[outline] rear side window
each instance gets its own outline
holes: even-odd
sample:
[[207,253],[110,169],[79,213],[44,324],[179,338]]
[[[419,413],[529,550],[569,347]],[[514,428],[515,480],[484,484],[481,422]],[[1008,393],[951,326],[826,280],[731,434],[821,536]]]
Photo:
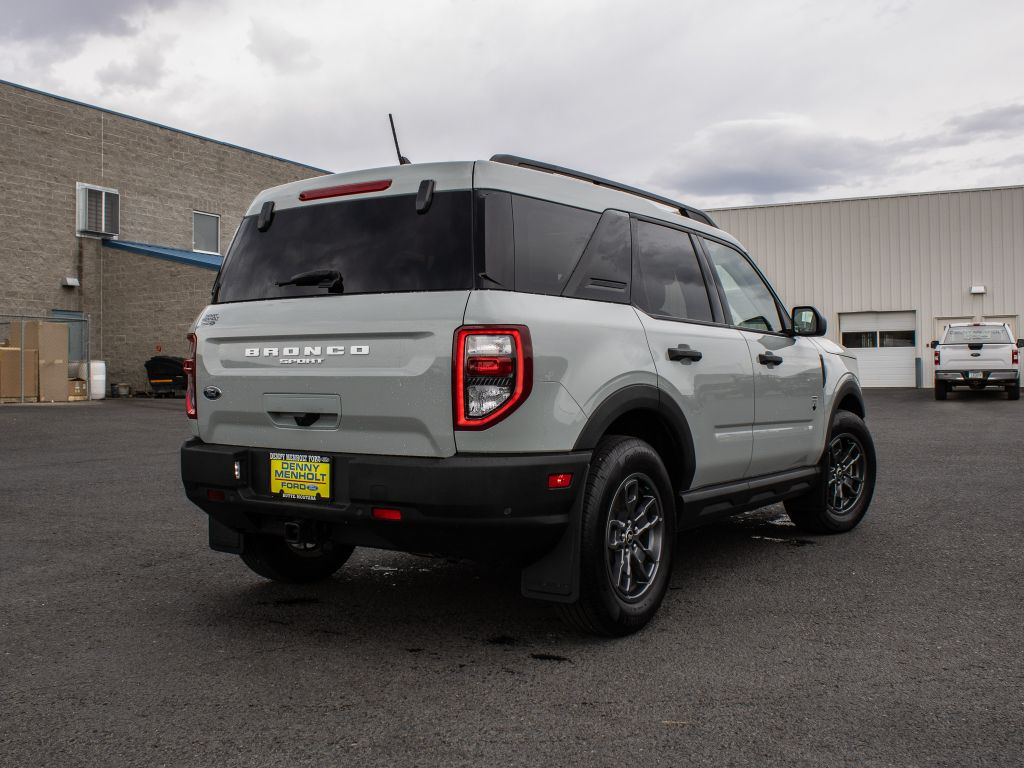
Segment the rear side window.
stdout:
[[[469,190],[436,193],[427,214],[417,214],[414,195],[367,198],[278,210],[266,232],[257,231],[255,216],[244,218],[222,268],[215,303],[346,294],[455,290],[470,289],[474,286],[472,228],[472,194]],[[313,285],[278,285],[312,272],[338,273],[340,284],[331,276]]]
[[686,232],[639,220],[636,224],[637,247],[632,288],[633,302],[651,315],[683,320],[712,321],[712,313],[707,289],[690,236]]
[[751,263],[740,253],[732,248],[711,240],[704,240],[704,246],[724,290],[731,324],[745,329],[770,332],[781,332],[783,326],[773,294]]
[[590,238],[600,217],[597,213],[555,203],[519,196],[512,196],[515,251],[515,290],[523,292],[560,295]]
[[994,343],[1013,343],[1005,328],[998,326],[962,326],[960,327],[950,327],[947,331],[942,344]]

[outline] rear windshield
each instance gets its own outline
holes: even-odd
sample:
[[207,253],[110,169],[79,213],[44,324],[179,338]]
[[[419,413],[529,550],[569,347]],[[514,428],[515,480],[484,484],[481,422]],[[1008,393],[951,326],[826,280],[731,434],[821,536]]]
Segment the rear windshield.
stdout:
[[[472,289],[474,282],[472,239],[472,191],[437,192],[427,213],[417,214],[414,195],[357,199],[275,211],[270,227],[264,232],[257,231],[257,216],[244,218],[222,267],[214,303],[345,294],[452,290]],[[278,285],[312,272],[325,272],[331,275],[307,285]]]
[[1005,328],[1001,326],[969,326],[965,327],[952,327],[948,329],[942,343],[947,344],[992,343],[1011,343],[1011,339]]

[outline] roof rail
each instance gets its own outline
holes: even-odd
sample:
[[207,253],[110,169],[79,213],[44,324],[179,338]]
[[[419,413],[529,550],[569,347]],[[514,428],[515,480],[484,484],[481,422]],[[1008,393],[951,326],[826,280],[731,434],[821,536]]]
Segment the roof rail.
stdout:
[[713,227],[718,227],[707,213],[695,207],[646,191],[586,173],[547,163],[507,154],[496,154],[490,158],[491,161],[540,171],[564,176],[584,181],[644,198],[676,210],[682,215]]

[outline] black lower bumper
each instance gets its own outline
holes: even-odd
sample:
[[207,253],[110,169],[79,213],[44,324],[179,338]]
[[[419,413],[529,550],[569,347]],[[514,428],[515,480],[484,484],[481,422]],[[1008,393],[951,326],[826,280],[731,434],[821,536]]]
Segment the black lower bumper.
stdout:
[[[301,501],[285,499],[270,492],[268,449],[206,444],[194,438],[181,446],[181,476],[187,497],[211,516],[211,546],[228,551],[241,551],[246,533],[284,534],[286,523],[297,522],[314,526],[320,535],[342,543],[406,551],[475,557],[508,556],[517,559],[532,559],[555,546],[564,529],[586,476],[591,452],[524,455],[457,455],[446,459],[329,454],[333,464],[331,501]],[[548,489],[548,476],[559,473],[572,473],[573,480],[568,488]],[[374,508],[399,511],[399,520],[376,519]]]

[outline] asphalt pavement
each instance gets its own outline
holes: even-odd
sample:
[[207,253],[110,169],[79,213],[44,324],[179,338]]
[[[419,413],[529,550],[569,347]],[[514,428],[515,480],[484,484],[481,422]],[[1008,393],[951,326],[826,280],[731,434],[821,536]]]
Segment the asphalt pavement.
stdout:
[[1024,534],[1021,527],[1024,407],[996,393],[957,395],[940,404],[925,390],[868,391],[868,423],[875,435],[880,465],[874,502],[859,529],[832,538],[800,534],[775,507],[684,535],[667,598],[654,622],[640,634],[621,640],[593,640],[563,627],[548,605],[520,598],[517,571],[362,549],[329,583],[308,587],[277,585],[257,578],[236,557],[207,550],[205,516],[187,502],[179,484],[177,447],[189,435],[180,401],[121,400],[57,406],[0,406],[0,766],[699,766],[1019,766],[1024,764]]

